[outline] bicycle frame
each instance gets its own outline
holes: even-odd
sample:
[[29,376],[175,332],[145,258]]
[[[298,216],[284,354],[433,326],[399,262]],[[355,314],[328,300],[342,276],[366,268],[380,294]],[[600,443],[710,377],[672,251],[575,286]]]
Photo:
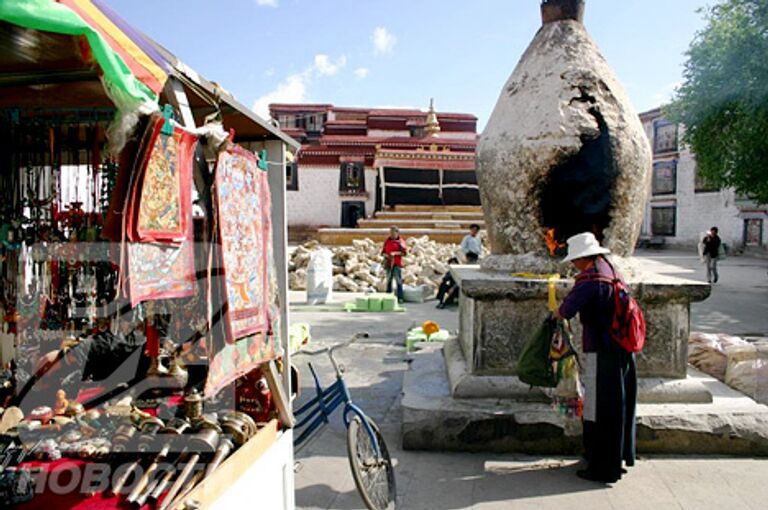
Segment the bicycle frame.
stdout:
[[352,402],[351,395],[343,377],[343,370],[339,367],[334,358],[332,349],[328,349],[327,352],[336,373],[336,381],[327,388],[323,388],[312,364],[307,363],[314,381],[316,395],[293,414],[296,418],[294,448],[301,448],[313,434],[317,432],[329,423],[330,416],[340,405],[344,405],[343,420],[345,427],[349,427],[351,413],[359,417],[374,446],[377,457],[381,455],[379,444],[375,434],[364,412]]

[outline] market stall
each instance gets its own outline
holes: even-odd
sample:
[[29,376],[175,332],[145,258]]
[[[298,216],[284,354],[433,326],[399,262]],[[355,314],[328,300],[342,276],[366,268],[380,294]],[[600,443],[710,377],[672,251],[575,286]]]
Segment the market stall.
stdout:
[[268,508],[294,508],[288,333],[284,155],[299,145],[126,22],[100,0],[21,0],[0,4],[0,400],[0,504],[5,508],[121,508],[227,508],[228,502],[255,497]]

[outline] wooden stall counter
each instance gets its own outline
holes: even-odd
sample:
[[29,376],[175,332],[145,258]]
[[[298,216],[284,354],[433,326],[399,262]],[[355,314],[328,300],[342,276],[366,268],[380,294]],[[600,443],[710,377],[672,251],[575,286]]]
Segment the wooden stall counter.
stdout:
[[252,438],[225,461],[177,504],[170,510],[183,510],[187,508],[199,508],[212,510],[238,508],[248,501],[255,506],[277,510],[293,510],[293,447],[292,430],[277,431],[277,420],[272,420]]

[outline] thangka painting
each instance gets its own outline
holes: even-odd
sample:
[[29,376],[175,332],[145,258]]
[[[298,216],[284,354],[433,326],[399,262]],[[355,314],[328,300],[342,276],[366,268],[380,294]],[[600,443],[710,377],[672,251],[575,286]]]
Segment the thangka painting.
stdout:
[[171,135],[162,134],[163,121],[155,123],[149,149],[137,172],[128,215],[128,238],[133,241],[180,242],[185,239],[188,224],[191,220],[191,185],[195,146],[197,142],[197,136],[175,126]]
[[268,259],[271,241],[271,214],[270,197],[266,172],[258,168],[256,156],[238,145],[218,155],[215,180],[216,213],[224,287],[225,308],[224,317],[228,341],[231,342],[252,334],[269,331],[269,310]]
[[234,343],[227,344],[211,358],[204,394],[207,398],[216,394],[224,387],[258,367],[263,363],[276,357],[275,344],[275,336],[267,332],[260,332],[244,338]]
[[196,291],[196,280],[194,256],[194,243],[192,229],[192,222],[190,221],[187,228],[189,232],[188,238],[179,245],[170,243],[131,242],[127,243],[128,268],[128,288],[132,307],[143,301],[194,296]]
[[191,203],[192,170],[194,162],[194,152],[198,137],[176,126],[172,135],[162,134],[165,119],[155,115],[146,129],[150,132],[144,138],[136,156],[136,161],[128,189],[124,215],[123,243],[121,262],[122,274],[126,275],[123,281],[125,290],[134,306],[143,301],[194,296],[195,292],[194,236]]
[[266,261],[268,280],[267,301],[269,326],[266,331],[247,336],[235,342],[229,342],[222,340],[216,335],[210,338],[207,344],[209,351],[210,364],[205,389],[205,396],[210,397],[216,394],[223,388],[262,364],[266,361],[276,358],[280,353],[279,340],[282,326],[279,320],[278,290],[276,269],[273,256],[272,231],[267,233],[268,252]]

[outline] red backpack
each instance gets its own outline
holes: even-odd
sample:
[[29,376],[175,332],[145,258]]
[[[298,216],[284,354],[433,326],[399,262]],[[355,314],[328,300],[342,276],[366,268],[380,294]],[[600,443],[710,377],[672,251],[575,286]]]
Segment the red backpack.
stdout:
[[631,295],[630,290],[624,281],[619,277],[611,263],[605,258],[613,273],[613,278],[597,273],[576,276],[576,284],[588,281],[593,281],[609,283],[613,286],[614,302],[614,315],[609,331],[611,338],[615,341],[626,351],[630,353],[638,353],[643,349],[646,338],[646,323],[642,312],[637,302]]

